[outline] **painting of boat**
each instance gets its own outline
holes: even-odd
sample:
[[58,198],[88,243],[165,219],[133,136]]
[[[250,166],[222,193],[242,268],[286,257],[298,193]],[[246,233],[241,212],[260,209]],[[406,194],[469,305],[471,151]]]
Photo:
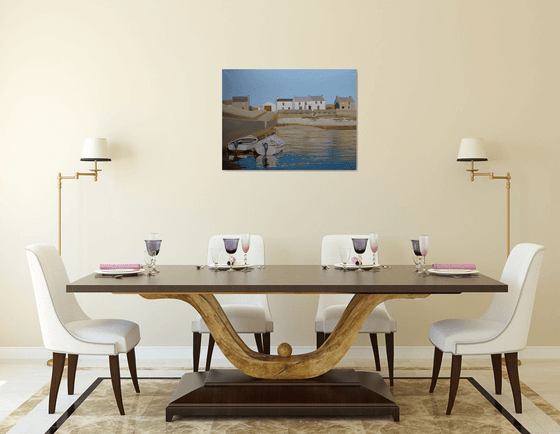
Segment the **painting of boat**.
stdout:
[[251,135],[247,135],[249,136],[242,137],[227,144],[227,148],[229,152],[252,152],[254,145],[258,140],[257,138]]
[[275,134],[274,134],[256,142],[253,146],[256,153],[260,155],[265,155],[269,156],[274,155],[280,153],[283,149],[285,143],[283,139]]

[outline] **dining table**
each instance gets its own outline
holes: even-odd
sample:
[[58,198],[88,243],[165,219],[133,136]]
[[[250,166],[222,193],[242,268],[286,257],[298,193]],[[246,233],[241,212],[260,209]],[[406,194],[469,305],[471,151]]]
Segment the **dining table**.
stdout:
[[[210,268],[202,268],[192,265],[158,265],[159,273],[153,276],[139,275],[116,278],[101,278],[93,273],[67,285],[67,292],[80,293],[112,293],[118,295],[139,295],[148,300],[175,299],[189,303],[198,311],[223,354],[236,369],[212,369],[207,372],[188,372],[183,375],[166,409],[165,417],[168,422],[175,416],[188,417],[213,416],[391,416],[397,422],[400,416],[399,407],[387,385],[379,373],[335,368],[350,348],[368,316],[377,305],[388,300],[425,298],[431,295],[455,295],[474,292],[488,293],[508,291],[508,285],[480,273],[458,277],[434,275],[420,276],[414,272],[415,266],[401,265],[378,267],[371,271],[345,271],[333,266],[309,265],[270,265],[250,268],[250,272],[216,272]],[[216,298],[216,294],[252,294],[354,294],[334,330],[319,348],[306,354],[293,354],[288,342],[277,345],[277,355],[261,354],[249,348],[234,330]],[[166,305],[154,304],[154,309],[165,309]]]

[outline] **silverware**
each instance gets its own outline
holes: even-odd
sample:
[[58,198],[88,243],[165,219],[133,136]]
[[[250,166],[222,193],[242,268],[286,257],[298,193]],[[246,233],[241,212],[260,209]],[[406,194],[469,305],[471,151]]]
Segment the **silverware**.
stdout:
[[266,268],[265,265],[260,265],[256,268],[261,269],[265,269]]
[[204,268],[205,266],[205,264],[201,265],[197,265],[195,266],[197,270],[200,270]]
[[381,268],[387,269],[391,269],[391,266],[386,265],[382,265]]
[[97,275],[94,277],[99,278],[111,278],[120,279],[124,276],[122,275]]
[[329,269],[329,266],[327,265],[322,265],[322,268],[326,270],[327,269]]

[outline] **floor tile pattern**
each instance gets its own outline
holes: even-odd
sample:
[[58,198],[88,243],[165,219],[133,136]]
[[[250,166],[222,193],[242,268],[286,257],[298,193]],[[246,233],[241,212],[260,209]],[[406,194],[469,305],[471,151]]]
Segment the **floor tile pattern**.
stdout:
[[[123,378],[122,385],[127,415],[123,418],[118,413],[109,380],[104,380],[76,411],[56,432],[85,433],[149,433],[153,432],[218,433],[330,433],[463,433],[475,434],[519,432],[502,415],[495,418],[497,410],[466,380],[462,379],[452,416],[445,416],[449,383],[449,360],[444,361],[435,395],[428,394],[429,380],[423,379],[431,375],[431,359],[400,359],[395,362],[395,377],[400,377],[392,391],[401,408],[401,422],[396,424],[390,418],[382,419],[337,418],[327,419],[303,418],[272,418],[268,419],[224,418],[176,419],[171,423],[164,423],[163,410],[175,388],[176,379],[193,368],[172,360],[142,361],[138,365],[142,394],[136,395],[130,381]],[[47,415],[47,405],[51,368],[46,366],[44,361],[32,360],[0,360],[0,434],[44,434],[61,416],[97,379],[109,376],[107,360],[80,360],[76,382],[76,396],[67,396],[66,381],[62,382],[55,415]],[[493,376],[490,359],[463,360],[462,377],[472,377],[532,434],[548,433],[560,434],[560,360],[524,360],[520,368],[521,385],[523,396],[523,414],[515,414],[510,385],[504,368],[503,394],[495,396]],[[337,367],[372,371],[372,360],[346,360]],[[227,363],[222,367],[217,359],[215,367],[231,368]],[[123,367],[121,376],[128,377],[127,369]],[[404,377],[418,377],[413,381],[402,380]],[[382,376],[387,377],[389,372],[382,370]]]
[[517,429],[511,425],[467,379],[460,380],[461,399],[456,403],[452,418],[445,416],[449,380],[441,379],[435,394],[428,394],[430,379],[396,379],[393,393],[401,408],[401,422],[397,424],[390,418],[373,419],[349,418],[261,418],[257,419],[237,418],[176,418],[170,423],[165,422],[164,415],[166,407],[178,383],[179,379],[140,379],[141,394],[136,394],[130,381],[123,381],[123,397],[126,416],[119,416],[110,381],[105,379],[56,432],[60,434],[107,432],[124,433],[224,433],[266,433],[270,434],[299,433],[414,433],[422,432],[427,434],[451,432],[462,433],[481,432],[518,433]]

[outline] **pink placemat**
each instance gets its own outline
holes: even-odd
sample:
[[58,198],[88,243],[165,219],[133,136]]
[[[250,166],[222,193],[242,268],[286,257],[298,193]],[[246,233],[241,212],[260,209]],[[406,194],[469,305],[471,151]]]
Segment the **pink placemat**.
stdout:
[[476,266],[473,264],[434,264],[431,266],[435,269],[457,269],[472,270],[476,270]]
[[100,264],[100,269],[140,269],[142,268],[141,264]]

